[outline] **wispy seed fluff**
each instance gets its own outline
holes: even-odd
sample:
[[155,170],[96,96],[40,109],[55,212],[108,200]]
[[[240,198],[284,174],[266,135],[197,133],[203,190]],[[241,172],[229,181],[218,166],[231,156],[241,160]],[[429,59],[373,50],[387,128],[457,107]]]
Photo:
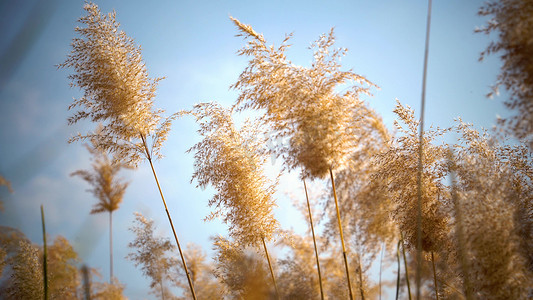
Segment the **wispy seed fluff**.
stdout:
[[323,35],[310,47],[314,52],[314,60],[309,68],[294,65],[285,57],[285,50],[288,46],[289,34],[279,47],[267,46],[263,36],[255,32],[251,27],[232,18],[242,35],[249,40],[247,46],[240,50],[238,54],[251,57],[247,68],[243,71],[238,80],[232,87],[241,91],[235,106],[241,109],[253,108],[265,112],[264,122],[274,129],[276,139],[289,141],[272,150],[276,155],[284,157],[286,168],[291,169],[302,166],[305,177],[325,177],[330,167],[334,169],[345,167],[351,156],[361,144],[361,123],[370,122],[366,104],[359,98],[363,94],[369,94],[369,89],[376,86],[362,76],[349,71],[341,71],[340,58],[346,54],[346,49],[332,49],[335,39],[333,31]]
[[226,109],[215,103],[202,103],[194,106],[193,110],[184,113],[195,117],[200,126],[199,133],[204,139],[188,150],[195,153],[194,173],[192,179],[198,181],[198,186],[204,188],[210,184],[215,188],[216,193],[208,204],[216,209],[206,218],[210,220],[220,216],[229,227],[230,236],[244,246],[260,246],[262,239],[270,240],[278,227],[278,223],[273,214],[273,209],[276,205],[273,196],[276,184],[271,182],[263,173],[263,167],[268,157],[264,154],[262,141],[257,139],[258,131],[251,123],[246,123],[240,130],[236,128],[232,120],[231,111]]
[[465,239],[466,258],[469,265],[467,275],[474,293],[480,299],[525,299],[531,297],[533,283],[531,270],[527,267],[528,259],[531,254],[531,229],[524,230],[523,226],[531,228],[531,198],[531,155],[521,151],[528,149],[523,145],[500,145],[485,132],[479,132],[471,125],[460,122],[457,127],[460,142],[456,147],[458,159],[454,170],[457,174],[458,182],[458,199],[465,216],[462,220]]
[[128,185],[128,183],[117,177],[118,173],[121,169],[125,167],[122,163],[113,158],[110,159],[108,155],[100,150],[96,146],[96,140],[92,139],[92,146],[86,145],[86,147],[92,156],[92,170],[78,170],[72,173],[71,176],[79,176],[92,186],[89,190],[99,201],[92,207],[91,214],[106,212],[111,213],[118,209],[123,199],[123,196]]
[[81,120],[86,119],[104,124],[100,133],[91,132],[73,137],[70,142],[79,140],[96,139],[98,147],[114,153],[116,157],[133,165],[137,165],[143,157],[148,155],[141,139],[151,140],[152,155],[161,158],[160,149],[170,129],[170,123],[174,116],[162,121],[161,114],[163,110],[153,109],[153,100],[155,96],[157,84],[162,78],[149,79],[147,70],[142,58],[140,46],[136,46],[133,40],[121,31],[114,12],[103,16],[96,4],[86,3],[83,7],[88,14],[77,21],[86,26],[74,28],[80,37],[74,38],[71,44],[72,50],[65,62],[59,65],[60,68],[72,68],[75,72],[68,76],[71,81],[71,86],[76,86],[83,90],[84,95],[80,98],[74,100],[68,109],[81,108],[75,114],[68,119],[69,124],[74,124]]
[[[419,121],[415,118],[413,110],[409,107],[405,107],[398,101],[394,111],[400,120],[395,122],[395,126],[400,135],[392,140],[391,145],[388,150],[376,155],[374,162],[376,170],[372,175],[372,186],[378,193],[382,193],[394,204],[390,208],[392,218],[398,225],[405,238],[406,243],[413,248],[417,246],[417,167],[419,143],[418,133]],[[421,200],[422,218],[422,248],[423,252],[438,251],[445,245],[448,220],[444,206],[447,193],[446,187],[442,183],[446,175],[445,168],[447,146],[432,144],[450,129],[430,128],[424,132],[423,150],[424,168],[422,179],[423,188]]]

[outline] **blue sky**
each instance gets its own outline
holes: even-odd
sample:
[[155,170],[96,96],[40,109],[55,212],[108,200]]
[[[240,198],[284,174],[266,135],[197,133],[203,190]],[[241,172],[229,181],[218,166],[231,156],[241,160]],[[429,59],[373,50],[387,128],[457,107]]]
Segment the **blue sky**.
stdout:
[[[263,34],[269,43],[279,44],[287,33],[294,33],[288,56],[295,64],[309,65],[313,55],[306,47],[334,26],[338,47],[347,47],[350,51],[342,61],[344,68],[365,76],[380,87],[369,100],[370,105],[380,113],[388,127],[392,128],[395,99],[418,110],[421,93],[422,71],[427,5],[426,1],[166,1],[134,1],[115,0],[96,2],[104,13],[115,9],[122,29],[141,46],[150,77],[167,77],[159,85],[155,106],[166,110],[169,114],[202,101],[217,101],[230,106],[238,95],[229,88],[247,64],[246,58],[237,56],[235,52],[245,44],[230,19],[231,15]],[[0,224],[19,228],[35,242],[42,243],[39,206],[44,203],[50,237],[63,235],[76,245],[83,259],[92,267],[99,268],[105,279],[108,275],[107,215],[89,216],[90,209],[95,200],[81,179],[68,176],[72,171],[90,168],[89,156],[82,144],[67,144],[68,137],[95,126],[88,123],[67,127],[68,105],[82,92],[69,86],[68,70],[57,70],[56,65],[63,62],[69,51],[77,19],[83,15],[83,1],[53,0],[37,6],[37,1],[24,0],[0,2],[0,54],[2,58],[0,92],[0,173],[12,182],[14,194],[0,191],[6,209],[0,215]],[[474,33],[475,26],[483,26],[486,20],[475,14],[484,1],[434,1],[433,6],[427,85],[426,125],[449,126],[459,116],[477,126],[492,127],[497,114],[504,116],[508,114],[501,104],[503,95],[493,100],[485,98],[499,71],[500,62],[496,55],[478,63],[479,54],[490,43],[490,37]],[[195,241],[210,253],[210,236],[225,234],[225,226],[217,222],[205,223],[201,220],[210,212],[206,206],[211,194],[210,190],[202,191],[189,182],[193,171],[193,156],[184,152],[199,140],[194,122],[190,118],[176,121],[163,151],[167,157],[155,164],[182,244]],[[134,238],[126,229],[132,225],[134,211],[138,211],[155,220],[162,233],[169,235],[168,224],[148,164],[142,164],[137,170],[123,173],[131,183],[122,206],[114,215],[115,274],[126,286],[126,295],[134,299],[147,294],[148,283],[131,263],[122,259],[129,251],[127,244]],[[298,194],[299,190],[288,190],[289,186],[299,186],[298,182],[290,178],[279,188],[277,216],[283,227],[305,233],[306,224],[292,208],[286,192]],[[35,26],[23,32],[26,19]]]

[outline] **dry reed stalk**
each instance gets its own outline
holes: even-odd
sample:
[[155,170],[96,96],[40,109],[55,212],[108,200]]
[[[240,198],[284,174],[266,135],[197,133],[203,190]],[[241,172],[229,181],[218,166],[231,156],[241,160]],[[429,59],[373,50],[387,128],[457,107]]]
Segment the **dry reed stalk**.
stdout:
[[401,240],[399,240],[397,246],[397,254],[396,252],[397,260],[397,266],[398,264],[397,273],[397,280],[396,291],[396,295],[395,299],[398,300],[399,294],[400,282],[401,272],[400,274],[401,269],[400,254],[400,248]]
[[315,235],[313,222],[308,193],[306,185],[305,179],[301,179],[303,180],[305,193],[306,195],[307,205],[309,216],[310,225],[312,233],[313,240],[316,259],[317,269],[318,273],[319,285],[320,289],[321,299],[324,300],[324,295],[323,288],[322,279],[319,260],[317,245]]
[[422,89],[421,104],[420,129],[419,132],[419,154],[417,184],[418,188],[417,207],[417,261],[416,284],[416,299],[420,300],[421,280],[421,272],[422,250],[422,184],[423,162],[423,138],[424,126],[425,104],[426,83],[427,75],[427,67],[429,48],[430,27],[431,19],[431,11],[432,1],[430,0],[428,2],[427,22],[425,48],[424,56],[423,77]]
[[400,231],[402,246],[402,252],[404,261],[404,265],[405,269],[406,280],[408,291],[409,300],[411,300],[411,293],[409,277],[408,268],[405,250],[405,246],[403,237],[403,233]]
[[364,300],[365,299],[363,285],[362,269],[360,261],[360,258],[358,254],[358,268],[359,280],[359,284],[360,292],[362,300]]
[[434,284],[436,299],[437,300],[439,300],[439,295],[438,291],[437,278],[435,265],[434,258],[434,253],[435,252],[431,251],[431,258],[433,270]]
[[142,133],[140,134],[146,153],[146,157],[150,164],[152,172],[158,188],[165,210],[168,219],[177,245],[184,270],[186,274],[191,294],[194,300],[197,299],[192,281],[185,260],[174,226],[172,219],[169,212],[157,175],[152,162],[152,158],[149,151],[147,146],[146,141]]
[[336,209],[336,213],[339,230],[342,247],[344,261],[346,273],[348,287],[349,291],[350,299],[353,300],[354,298],[352,291],[348,264],[346,248],[345,246],[343,233],[339,208],[338,203],[335,186],[334,179],[331,167],[329,169],[330,174],[333,193]]
[[268,263],[271,276],[275,289],[277,299],[279,300],[280,298],[278,289],[274,274],[268,251],[264,238],[262,238],[262,241],[264,248],[267,260]]

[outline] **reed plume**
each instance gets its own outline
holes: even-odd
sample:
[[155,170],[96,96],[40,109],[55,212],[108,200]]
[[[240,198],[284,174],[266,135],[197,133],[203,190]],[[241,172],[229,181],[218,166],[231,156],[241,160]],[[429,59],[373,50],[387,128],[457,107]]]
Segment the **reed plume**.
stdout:
[[266,283],[268,280],[268,271],[264,264],[256,253],[237,242],[219,236],[214,238],[214,246],[215,254],[214,258],[215,264],[215,275],[227,288],[223,293],[234,299],[247,299],[254,300],[271,299],[274,297],[273,292]]
[[[79,108],[68,120],[70,125],[85,119],[103,124],[99,132],[90,132],[72,137],[69,142],[88,139],[95,140],[97,147],[114,154],[117,160],[136,166],[147,156],[162,157],[161,148],[168,135],[174,115],[167,118],[162,117],[163,110],[153,107],[158,82],[164,78],[150,78],[141,54],[141,48],[119,28],[115,12],[103,15],[96,4],[87,3],[83,6],[88,15],[80,18],[79,22],[87,27],[76,27],[75,31],[81,36],[71,42],[72,50],[64,63],[57,65],[61,68],[70,68],[75,71],[67,77],[71,80],[71,86],[78,87],[84,91],[83,96],[77,99],[69,106],[69,110]],[[145,151],[143,138],[151,141],[150,154]]]
[[79,170],[72,173],[71,176],[79,176],[92,186],[89,190],[99,201],[94,205],[90,213],[95,214],[107,212],[109,215],[109,235],[110,269],[110,283],[112,283],[113,277],[113,257],[112,220],[113,212],[119,208],[126,190],[128,183],[117,177],[118,172],[128,166],[113,157],[111,160],[107,154],[97,147],[97,140],[91,139],[91,146],[86,145],[87,150],[91,153],[93,162],[92,165],[92,170]]
[[71,142],[88,139],[95,140],[96,147],[113,155],[117,160],[134,167],[145,159],[149,161],[182,261],[187,276],[192,297],[196,298],[178,238],[161,188],[153,164],[153,158],[162,158],[161,148],[169,133],[172,121],[176,118],[177,113],[166,118],[162,117],[163,110],[154,108],[153,103],[156,92],[157,84],[162,78],[150,78],[141,54],[140,46],[136,46],[133,39],[127,36],[119,27],[115,12],[103,16],[97,5],[89,2],[84,5],[87,15],[78,20],[85,28],[76,27],[75,31],[82,37],[73,39],[71,52],[64,63],[59,64],[59,68],[72,68],[75,72],[69,76],[72,86],[78,86],[85,93],[82,97],[74,100],[68,109],[81,108],[67,120],[71,125],[85,119],[103,124],[96,132],[80,133],[68,141]]
[[284,168],[290,170],[301,168],[302,178],[324,178],[330,175],[337,211],[337,215],[345,263],[348,288],[353,299],[340,217],[334,186],[333,170],[339,170],[346,168],[352,155],[364,142],[362,138],[365,127],[361,125],[370,122],[366,103],[359,98],[362,94],[370,95],[370,88],[376,86],[364,77],[353,72],[341,70],[340,60],[347,50],[342,48],[333,50],[335,39],[333,30],[321,36],[310,48],[313,52],[313,61],[310,68],[293,65],[285,56],[289,34],[279,47],[268,46],[263,36],[255,32],[251,26],[242,23],[236,19],[231,18],[240,31],[241,35],[248,39],[248,45],[239,51],[239,55],[249,56],[250,60],[248,65],[232,88],[239,90],[240,94],[235,104],[238,109],[254,109],[266,113],[262,119],[268,128],[272,128],[276,139],[286,139],[289,143],[270,149],[274,155],[284,157]]
[[[390,148],[385,152],[381,153],[376,156],[377,171],[373,174],[372,178],[378,188],[384,189],[383,193],[392,200],[391,216],[398,225],[407,246],[416,249],[417,245],[417,222],[416,218],[417,212],[417,178],[419,142],[418,131],[419,122],[415,119],[413,110],[409,107],[403,106],[398,100],[395,111],[401,122],[395,121],[395,127],[401,135],[392,140]],[[446,238],[448,218],[445,212],[444,206],[447,195],[447,189],[442,182],[446,175],[447,149],[446,145],[435,145],[430,143],[450,130],[449,128],[429,128],[424,134],[424,165],[422,203],[422,241],[421,250],[427,252],[439,250]]]
[[274,275],[265,241],[271,240],[278,229],[279,225],[273,214],[273,209],[276,205],[273,197],[277,182],[273,183],[263,174],[263,168],[268,156],[262,150],[264,146],[262,140],[255,138],[258,134],[257,127],[250,123],[246,123],[240,130],[236,128],[232,120],[231,111],[215,103],[202,103],[194,106],[193,110],[184,113],[193,115],[200,125],[199,134],[205,138],[188,150],[194,151],[195,167],[192,180],[196,180],[201,188],[211,185],[216,189],[216,193],[209,202],[209,206],[217,208],[205,219],[210,220],[216,217],[221,217],[224,222],[229,225],[229,235],[245,247],[250,246],[258,248],[263,245],[277,295],[279,296]]
[[232,120],[231,111],[222,107],[216,103],[202,103],[194,106],[193,110],[187,112],[195,117],[200,126],[199,133],[204,139],[187,151],[194,152],[195,168],[192,179],[197,181],[199,187],[204,188],[210,185],[216,189],[216,193],[209,202],[209,206],[216,208],[205,220],[211,220],[219,216],[229,227],[229,235],[244,246],[261,247],[262,239],[271,240],[279,225],[273,214],[273,209],[276,205],[273,196],[277,184],[269,180],[263,173],[263,166],[267,160],[268,156],[260,151],[264,147],[261,140],[256,138],[258,133],[257,128],[250,123],[245,124],[241,129],[237,129]]
[[[290,170],[302,167],[304,177],[323,178],[328,176],[330,166],[335,170],[345,167],[351,156],[361,145],[361,126],[369,117],[366,105],[359,97],[364,94],[370,95],[370,87],[377,87],[364,77],[353,72],[340,70],[340,59],[348,50],[343,48],[333,49],[335,38],[333,30],[321,36],[310,48],[313,52],[314,60],[309,68],[294,65],[285,57],[285,50],[289,47],[287,43],[292,36],[288,35],[279,47],[268,46],[263,36],[255,32],[251,27],[231,18],[245,38],[248,39],[248,45],[239,51],[239,55],[250,56],[248,67],[240,75],[238,81],[231,87],[241,92],[234,106],[239,109],[254,109],[265,113],[263,120],[273,130],[275,139],[288,139],[288,144],[271,149],[276,155],[284,157],[284,166]],[[342,87],[344,92],[336,92]]]
[[525,144],[512,146],[501,145],[486,132],[479,132],[470,125],[460,121],[457,130],[460,135],[459,143],[456,147],[456,162],[453,167],[457,175],[456,200],[463,211],[468,212],[468,217],[462,218],[464,235],[463,239],[468,268],[463,277],[467,278],[473,295],[483,298],[508,299],[524,299],[531,295],[532,275],[528,260],[531,254],[531,240],[532,234],[530,229],[532,224],[531,203],[533,192],[531,187],[532,161],[530,155],[521,156],[528,151]]

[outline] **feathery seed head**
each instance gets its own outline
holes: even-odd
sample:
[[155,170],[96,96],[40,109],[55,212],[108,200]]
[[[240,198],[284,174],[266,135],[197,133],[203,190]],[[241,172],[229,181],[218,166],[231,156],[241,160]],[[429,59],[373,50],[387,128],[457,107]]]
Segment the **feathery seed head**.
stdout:
[[241,130],[235,128],[230,111],[215,103],[202,103],[194,106],[193,110],[182,113],[193,115],[201,127],[198,131],[204,139],[188,150],[195,152],[195,169],[192,179],[197,181],[199,187],[213,186],[217,192],[213,198],[209,201],[209,205],[217,208],[207,219],[212,219],[221,215],[225,223],[229,225],[230,235],[244,245],[259,246],[262,238],[270,240],[278,227],[278,223],[275,219],[272,211],[275,204],[273,197],[276,184],[270,182],[263,172],[263,167],[268,158],[263,149],[262,141],[257,139],[258,131],[252,124],[246,123]]
[[86,145],[86,147],[93,156],[92,171],[84,170],[79,170],[71,174],[71,176],[80,176],[91,185],[91,189],[88,190],[96,197],[98,198],[99,202],[94,205],[91,214],[94,214],[104,212],[112,212],[118,209],[123,199],[123,196],[128,185],[120,179],[117,179],[116,176],[121,169],[128,166],[114,158],[110,159],[107,154],[98,148],[98,141],[92,138],[91,142],[91,146]]
[[[417,181],[419,147],[418,122],[414,116],[414,111],[408,107],[404,107],[398,100],[395,112],[403,124],[395,121],[395,126],[402,135],[392,141],[388,150],[376,156],[377,171],[372,175],[373,185],[383,190],[391,199],[394,204],[391,215],[398,224],[400,229],[404,234],[406,242],[413,247],[417,245],[417,223],[416,219],[417,211],[418,186]],[[447,198],[448,192],[442,181],[446,174],[446,163],[447,147],[443,145],[434,145],[430,142],[451,129],[430,128],[424,132],[423,149],[424,167],[422,177],[422,195],[421,199],[422,209],[422,251],[436,251],[443,245],[446,237],[448,220],[443,207],[443,200]]]
[[141,140],[151,138],[153,155],[161,158],[160,149],[170,129],[170,123],[175,117],[174,115],[162,121],[163,110],[153,109],[153,100],[155,96],[157,84],[162,78],[150,79],[142,58],[140,46],[135,45],[133,39],[129,37],[120,29],[114,12],[103,16],[97,5],[92,3],[86,3],[84,8],[88,14],[78,20],[87,27],[78,27],[74,30],[82,37],[74,39],[71,45],[72,49],[65,62],[59,65],[60,68],[72,68],[75,72],[69,76],[72,86],[76,86],[84,91],[84,95],[72,103],[68,109],[82,108],[67,120],[72,124],[87,118],[93,122],[101,122],[105,124],[98,133],[92,132],[71,138],[70,142],[88,139],[97,139],[99,147],[115,154],[117,158],[130,164],[136,166],[145,155],[148,159],[151,154],[146,152]]
[[[248,108],[265,111],[265,116],[262,120],[277,132],[278,137],[286,137],[290,140],[289,145],[275,149],[275,155],[285,157],[285,167],[289,169],[303,167],[305,177],[325,177],[330,167],[338,169],[346,166],[350,156],[360,146],[361,129],[366,122],[371,122],[365,103],[359,99],[362,94],[369,94],[369,89],[376,86],[362,76],[349,71],[341,71],[339,61],[347,49],[331,49],[335,40],[332,30],[329,34],[321,36],[311,48],[314,49],[314,61],[309,68],[296,66],[286,59],[284,51],[288,46],[289,34],[280,47],[268,46],[262,36],[257,34],[249,25],[245,25],[231,18],[245,37],[250,37],[249,44],[238,53],[251,57],[248,66],[241,74],[237,82],[231,86],[241,92],[235,105],[239,110]],[[338,92],[339,88],[347,85],[344,93]]]
[[485,131],[481,132],[475,130],[471,124],[465,124],[460,119],[456,129],[460,135],[459,143],[455,145],[457,161],[450,165],[451,171],[457,174],[457,201],[467,217],[462,218],[465,246],[469,263],[469,273],[475,293],[482,298],[525,299],[531,291],[532,282],[533,260],[531,253],[533,247],[531,230],[533,223],[531,203],[533,199],[532,171],[533,159],[526,145],[502,145]]

